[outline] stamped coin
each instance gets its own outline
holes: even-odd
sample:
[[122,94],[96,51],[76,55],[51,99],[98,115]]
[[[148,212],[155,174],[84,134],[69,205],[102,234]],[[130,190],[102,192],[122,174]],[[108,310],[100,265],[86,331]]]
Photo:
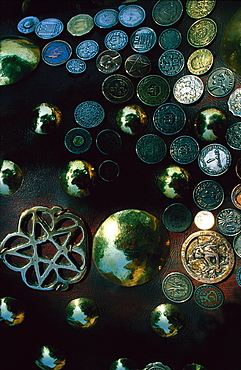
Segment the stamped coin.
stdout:
[[106,99],[111,102],[116,104],[125,102],[131,99],[134,94],[134,87],[132,81],[127,77],[123,75],[117,74],[115,74],[108,77],[103,81],[102,86],[102,92]]
[[204,284],[197,287],[194,292],[194,299],[197,304],[201,307],[207,309],[215,309],[219,307],[223,304],[224,300],[224,296],[222,291],[221,290],[221,289],[216,286],[209,284]]
[[137,78],[141,78],[145,76],[150,72],[151,68],[151,63],[150,59],[146,56],[142,54],[133,54],[126,59],[125,64],[125,71],[131,76]]
[[87,68],[86,64],[83,60],[77,59],[69,59],[66,63],[66,68],[70,73],[77,74],[83,73],[86,69]]
[[165,50],[173,49],[177,49],[180,45],[182,40],[182,35],[180,31],[174,28],[166,28],[168,29],[164,29],[159,36],[158,41],[160,47]]
[[231,193],[231,200],[233,204],[236,208],[241,209],[241,184],[237,184],[239,185],[236,185],[233,189]]
[[100,152],[107,155],[112,155],[119,151],[122,145],[122,141],[120,135],[115,131],[111,129],[105,129],[98,133],[96,140],[96,145]]
[[104,43],[107,49],[114,50],[121,50],[125,48],[128,43],[128,37],[127,33],[121,30],[114,30],[112,31],[111,31],[106,35],[104,39]]
[[202,210],[196,214],[194,218],[194,222],[196,226],[197,227],[202,230],[207,230],[211,229],[214,225],[215,224],[215,220],[214,216],[210,211]]
[[213,60],[214,60],[212,52],[208,49],[202,48],[203,49],[198,49],[193,52],[189,57],[187,61],[187,66],[189,71],[194,74],[197,75],[202,75],[209,71],[211,68],[213,64]]
[[239,256],[241,259],[241,233],[240,233],[236,235],[233,240],[233,246],[234,250],[238,257]]
[[139,139],[136,144],[136,152],[139,158],[144,162],[148,164],[153,164],[158,163],[163,160],[166,154],[167,150],[166,144],[162,138],[154,134],[146,134]]
[[99,46],[97,42],[93,40],[84,40],[77,45],[76,50],[76,54],[80,59],[84,60],[88,60],[93,58],[97,55],[99,50]]
[[223,235],[230,236],[234,236],[241,232],[241,214],[238,210],[230,208],[225,208],[220,211],[217,215],[216,220],[216,224],[218,229]]
[[211,13],[215,6],[216,2],[216,0],[201,0],[203,1],[197,0],[187,0],[186,5],[186,11],[187,13],[191,18],[198,19],[205,17],[209,14]]
[[113,27],[118,23],[118,11],[117,11],[113,9],[103,9],[96,13],[94,17],[94,22],[97,27],[105,29]]
[[196,185],[193,191],[193,197],[194,201],[199,208],[206,210],[213,210],[218,208],[223,203],[224,199],[224,191],[221,185],[217,182],[213,180],[203,180]]
[[69,130],[65,136],[64,141],[64,143],[66,147],[71,153],[78,154],[86,152],[91,146],[92,142],[92,138],[89,132],[86,130],[82,128],[74,128],[70,130]]
[[118,18],[120,23],[124,26],[127,27],[136,27],[141,24],[144,20],[146,16],[145,10],[141,6],[132,4],[134,5],[128,5],[121,8],[119,14]]
[[173,159],[178,163],[183,164],[187,164],[191,163],[195,160],[197,159],[199,152],[199,146],[197,142],[193,137],[184,135],[180,136],[173,140],[170,146],[170,154]]
[[207,18],[202,18],[193,23],[189,28],[187,32],[187,40],[188,42],[191,46],[199,48],[204,47],[210,44],[215,38],[217,34],[217,25],[214,21],[214,20]]
[[143,370],[171,370],[169,366],[165,365],[161,362],[154,362],[156,363],[151,363],[147,364]]
[[75,108],[74,115],[75,121],[81,126],[85,128],[91,128],[95,127],[99,125],[103,122],[105,116],[105,112],[103,108],[98,102],[92,101],[85,101],[81,103]]
[[241,88],[236,88],[230,95],[228,101],[228,107],[230,112],[235,116],[241,116]]
[[25,34],[28,34],[34,31],[37,25],[40,21],[37,17],[33,16],[29,16],[22,19],[18,22],[17,27],[18,31]]
[[157,38],[155,31],[151,28],[147,27],[142,27],[140,28],[139,28],[133,32],[130,38],[130,45],[132,49],[136,52],[140,53],[144,53],[149,51],[155,46]]
[[42,50],[42,58],[45,63],[52,66],[57,66],[65,63],[70,57],[72,53],[72,49],[70,45],[65,41],[61,40],[54,40],[45,45],[43,49]]
[[224,146],[220,144],[217,144],[213,143],[204,147],[200,152],[198,159],[198,164],[201,170],[206,174],[210,176],[217,176],[221,175],[226,172],[229,168],[231,164],[232,158],[230,153],[228,149]]
[[54,18],[48,18],[39,22],[36,26],[34,30],[37,36],[43,39],[49,39],[54,38],[59,35],[63,31],[64,27],[64,26],[63,22],[58,19]]
[[188,300],[192,297],[193,291],[193,286],[192,282],[189,277],[184,274],[180,272],[172,272],[165,276],[165,277],[162,282],[162,290],[164,294],[167,298],[173,302],[180,303],[184,302]]
[[186,122],[186,115],[184,111],[179,105],[172,103],[166,103],[161,105],[154,111],[153,118],[153,123],[156,129],[160,132],[167,135],[171,135],[177,133],[182,130]]
[[158,60],[158,66],[161,72],[162,73],[167,76],[174,76],[178,74],[183,70],[185,63],[185,59],[182,53],[178,50],[170,49],[171,50],[167,50],[163,53],[161,55]]
[[100,176],[102,180],[109,182],[114,181],[119,175],[120,171],[119,167],[117,163],[111,160],[107,160],[103,162],[102,162],[99,167],[98,170],[99,176]]
[[157,1],[152,10],[152,17],[155,23],[156,23],[161,26],[168,26],[172,25],[178,21],[181,17],[183,12],[183,6],[181,1],[179,0],[160,0],[158,1]]
[[207,79],[206,85],[208,93],[213,96],[216,97],[223,97],[229,94],[230,94],[234,87],[235,81],[235,76],[233,72],[229,69],[224,67],[220,67],[213,70],[209,75]]
[[90,32],[94,26],[94,21],[92,17],[90,15],[86,14],[79,14],[75,16],[74,16],[68,21],[67,25],[67,29],[70,34],[74,36],[81,36],[86,34]]
[[241,287],[241,266],[239,266],[236,271],[236,275],[235,273],[236,277],[236,280],[239,286]]
[[114,50],[104,50],[97,56],[96,61],[96,66],[99,71],[105,74],[109,74],[114,72],[118,70],[120,68],[122,61],[122,57],[120,53],[118,51]]
[[192,75],[183,75],[185,76],[179,78],[174,85],[173,89],[173,93],[174,97],[179,103],[186,104],[190,104],[194,103],[200,99],[203,94],[204,90],[204,85],[202,81],[198,76]]
[[144,77],[138,82],[137,89],[137,96],[140,100],[143,103],[150,106],[157,106],[165,102],[168,98],[170,94],[170,86],[166,79],[161,76],[157,75],[148,75]]
[[204,231],[200,230],[188,236],[188,237],[184,242],[181,249],[181,259],[184,267],[188,274],[194,279],[204,283],[217,283],[223,280],[229,276],[233,269],[235,261],[235,255],[232,247],[225,237],[215,231],[210,230]]
[[191,211],[184,205],[180,203],[173,203],[170,205],[163,211],[162,220],[163,223],[168,230],[172,232],[178,232],[176,233],[182,232],[186,230],[190,227],[191,224],[193,219]]
[[233,149],[237,150],[241,150],[241,122],[238,122],[233,124],[226,130],[226,134],[225,136],[227,144]]

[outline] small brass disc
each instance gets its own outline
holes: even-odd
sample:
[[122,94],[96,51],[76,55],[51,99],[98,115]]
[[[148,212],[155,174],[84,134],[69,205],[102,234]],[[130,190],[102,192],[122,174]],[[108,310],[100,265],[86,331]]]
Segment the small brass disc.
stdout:
[[74,36],[81,36],[86,34],[90,32],[94,26],[94,20],[90,15],[86,14],[78,14],[70,19],[67,24],[67,28],[68,32]]
[[40,369],[45,370],[58,370],[62,369],[65,365],[66,364],[66,360],[62,353],[60,353],[60,351],[54,347],[46,345],[45,345],[38,349],[37,356],[35,363]]
[[90,328],[94,326],[98,320],[100,313],[99,314],[99,309],[95,302],[87,298],[77,298],[71,301],[70,301],[66,308],[66,314],[67,322],[71,325],[75,327],[85,329]]
[[3,160],[1,161],[0,162],[0,195],[6,196],[14,194],[20,187],[22,183],[23,179],[23,176],[22,171],[19,166],[15,163],[9,160]]
[[188,42],[191,46],[199,48],[204,47],[208,45],[213,41],[217,34],[217,25],[214,20],[207,18],[201,18],[203,19],[199,19],[190,26],[187,32],[187,40]]
[[214,60],[212,52],[208,49],[202,48],[203,49],[198,49],[193,52],[189,57],[187,61],[187,64],[188,70],[192,73],[196,75],[202,75],[209,71],[213,64],[213,60]]
[[4,297],[0,299],[0,321],[2,321],[3,320],[6,324],[10,326],[14,326],[18,325],[24,321],[25,315],[24,308],[21,302],[20,303],[17,299],[10,297]]
[[186,321],[185,314],[177,305],[173,304],[161,304],[152,311],[151,316],[151,325],[157,334],[163,337],[172,337],[177,335],[181,333],[185,327]]

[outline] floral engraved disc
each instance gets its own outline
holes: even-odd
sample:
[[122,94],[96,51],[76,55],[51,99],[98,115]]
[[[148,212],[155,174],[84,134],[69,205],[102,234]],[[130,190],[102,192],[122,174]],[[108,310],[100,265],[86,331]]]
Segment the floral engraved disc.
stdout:
[[75,283],[81,280],[86,272],[87,267],[88,249],[87,231],[84,223],[79,217],[57,206],[51,208],[37,206],[23,212],[20,217],[18,225],[18,231],[7,235],[1,243],[0,248],[0,254],[3,261],[9,268],[15,271],[19,271],[25,284],[33,289],[46,290],[66,290],[69,284]]
[[200,282],[209,283],[216,283],[225,279],[231,272],[233,268],[235,260],[234,252],[229,242],[220,234],[214,231],[199,231],[190,235],[183,243],[181,251],[181,259],[184,266],[189,275]]

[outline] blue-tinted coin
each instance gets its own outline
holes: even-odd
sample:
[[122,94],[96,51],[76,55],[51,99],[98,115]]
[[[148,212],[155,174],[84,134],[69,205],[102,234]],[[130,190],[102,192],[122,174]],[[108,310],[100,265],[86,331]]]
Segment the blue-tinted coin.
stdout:
[[50,42],[46,45],[44,47],[42,50],[42,57],[43,61],[49,65],[53,66],[57,66],[65,63],[70,57],[72,53],[72,49],[70,45],[65,41],[61,40],[55,40]]
[[134,5],[128,5],[121,8],[119,14],[118,18],[120,23],[124,26],[127,27],[135,27],[141,24],[144,20],[146,16],[145,10],[140,6],[138,5],[132,4]]
[[192,163],[198,156],[199,152],[199,146],[197,142],[193,137],[189,136],[180,136],[173,140],[173,141],[170,146],[170,154],[171,156],[177,163],[184,164]]
[[107,49],[114,50],[121,50],[125,48],[128,42],[128,37],[127,33],[121,30],[114,30],[110,32],[105,36],[104,43]]
[[167,50],[163,53],[161,55],[158,60],[158,66],[161,72],[162,73],[167,76],[174,76],[181,72],[183,70],[185,63],[185,59],[182,53],[178,50],[170,49],[171,50]]
[[236,271],[236,280],[239,286],[241,287],[241,266],[239,266]]
[[113,27],[114,26],[118,23],[118,14],[119,14],[116,10],[112,9],[102,9],[104,10],[100,10],[94,17],[94,24],[100,28],[104,28],[104,29]]
[[177,49],[181,43],[182,39],[182,35],[180,31],[174,28],[166,28],[168,29],[164,29],[159,36],[158,41],[160,47],[165,50],[173,49]]
[[86,69],[86,64],[83,60],[77,59],[71,59],[66,62],[66,67],[69,72],[74,74],[78,74],[83,73]]
[[64,26],[63,22],[58,19],[54,18],[48,18],[39,22],[35,28],[35,32],[37,36],[43,39],[49,39],[53,38],[57,36],[63,31],[64,27]]
[[34,31],[37,25],[41,21],[36,17],[32,16],[28,16],[20,20],[17,26],[19,32],[26,34],[30,33]]
[[149,51],[153,48],[156,43],[157,37],[155,32],[152,28],[146,27],[141,27],[133,32],[131,36],[130,41],[131,48],[135,51],[139,53],[144,53]]
[[97,55],[99,50],[99,46],[97,42],[93,40],[84,40],[77,45],[76,50],[76,54],[80,59],[84,60],[88,60],[93,58]]
[[92,138],[89,132],[86,130],[82,128],[74,128],[70,130],[69,130],[65,136],[64,141],[64,143],[66,147],[71,153],[78,154],[86,152],[90,147],[92,143]]
[[85,128],[92,128],[98,126],[103,121],[105,116],[105,112],[103,108],[98,102],[92,101],[84,101],[77,106],[74,112],[74,117],[77,123],[81,126]]
[[176,133],[180,131],[184,126],[186,122],[186,115],[184,111],[179,105],[172,103],[167,103],[159,106],[155,111],[153,115],[153,122],[156,129],[162,133],[167,135],[171,135]]

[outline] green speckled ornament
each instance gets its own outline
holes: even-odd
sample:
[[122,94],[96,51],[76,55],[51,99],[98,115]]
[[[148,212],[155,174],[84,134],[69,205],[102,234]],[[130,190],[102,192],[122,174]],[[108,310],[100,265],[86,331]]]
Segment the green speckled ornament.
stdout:
[[161,304],[154,309],[151,314],[151,325],[157,334],[163,337],[172,337],[178,335],[184,329],[186,322],[185,314],[177,305],[173,304],[169,304],[165,303],[166,304]]
[[69,303],[66,308],[66,317],[69,324],[75,327],[85,329],[90,328],[94,326],[98,320],[100,313],[99,314],[99,309],[95,302],[89,299],[85,298],[78,298],[69,302]]
[[211,142],[217,141],[225,136],[226,131],[227,127],[227,117],[224,112],[220,109],[213,107],[206,108],[204,107],[195,114],[193,121],[195,135],[202,141]]
[[10,326],[14,326],[18,325],[23,322],[23,321],[25,317],[24,307],[23,306],[17,299],[9,297],[4,297],[0,299],[0,321],[3,321]]
[[1,161],[0,162],[0,195],[6,196],[14,194],[20,187],[22,183],[23,177],[22,171],[21,170],[18,165],[11,161],[7,160],[3,160]]
[[166,197],[171,198],[182,198],[188,190],[190,185],[191,177],[190,173],[185,169],[179,166],[175,165],[170,165],[162,170],[158,176],[157,179],[157,183],[160,190]]
[[118,111],[116,116],[116,120],[117,124],[122,131],[130,135],[136,135],[140,133],[145,130],[148,124],[148,118],[146,113],[143,108],[142,108],[138,105],[127,105]]

